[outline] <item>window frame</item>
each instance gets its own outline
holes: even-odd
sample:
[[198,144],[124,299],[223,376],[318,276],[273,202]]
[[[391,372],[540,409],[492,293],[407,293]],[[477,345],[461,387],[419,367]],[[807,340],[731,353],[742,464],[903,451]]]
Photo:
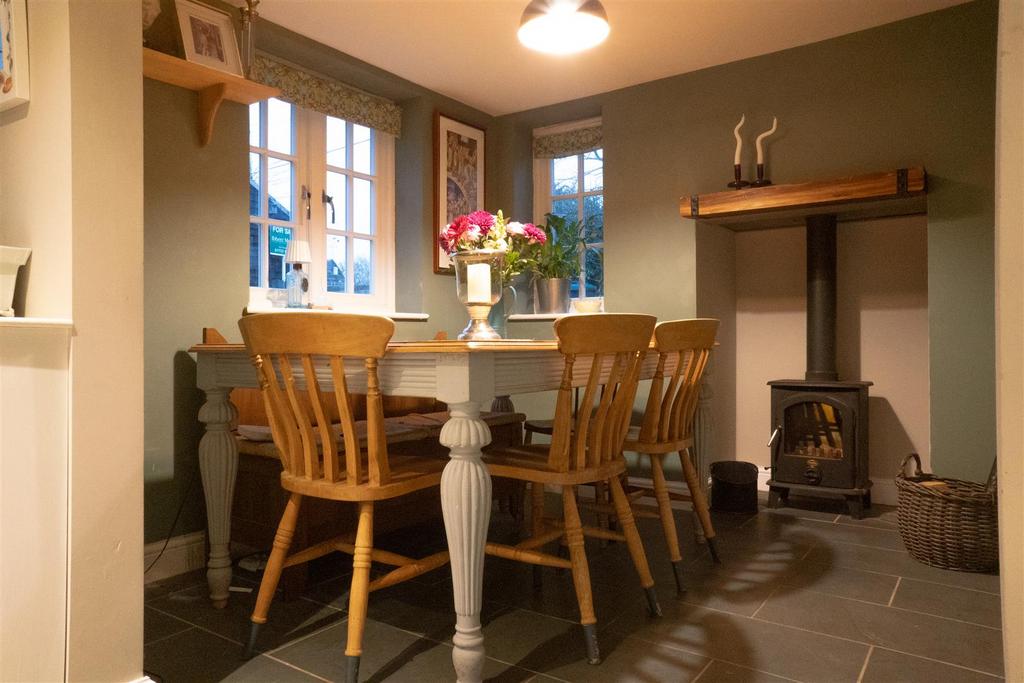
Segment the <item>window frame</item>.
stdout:
[[[314,306],[326,305],[337,311],[389,314],[395,312],[395,151],[394,136],[373,128],[373,174],[367,174],[344,168],[344,173],[373,181],[373,213],[374,229],[371,236],[353,232],[351,221],[347,221],[348,231],[339,231],[327,227],[328,206],[321,201],[321,191],[326,189],[326,173],[337,169],[327,164],[326,141],[326,125],[327,115],[292,104],[296,161],[294,194],[295,226],[292,239],[305,237],[309,243],[312,262],[309,266],[310,291],[309,300]],[[352,237],[370,238],[373,244],[374,263],[372,288],[370,294],[356,294],[351,291],[341,292],[327,292],[327,238],[329,234],[344,235],[346,239],[346,283],[354,279]],[[281,289],[265,287],[264,273],[265,243],[260,244],[261,286],[249,288],[249,307],[266,308]],[[265,143],[266,105],[261,103],[261,143]],[[303,186],[310,188],[309,217],[305,218],[306,205],[301,196]],[[349,195],[345,209],[351,217],[352,201]],[[249,147],[250,151],[265,154],[268,150]],[[261,160],[261,172],[266,165],[265,156]],[[351,130],[352,122],[346,120],[347,130]],[[268,225],[269,218],[257,217]],[[250,215],[250,223],[257,222]],[[346,156],[351,159],[351,150]]]
[[[534,158],[533,169],[534,213],[538,220],[551,211],[556,197],[562,199],[575,198],[577,202],[577,215],[583,218],[585,197],[602,195],[602,207],[605,192],[604,171],[604,160],[602,155],[602,185],[600,191],[584,191],[584,158],[585,151],[572,156],[577,156],[577,173],[578,185],[576,194],[553,195],[551,190],[553,158]],[[582,298],[603,300],[607,293],[606,269],[602,268],[602,292],[600,296],[590,297],[586,296],[586,252],[592,248],[600,248],[603,255],[606,243],[603,237],[601,242],[587,242],[586,247],[581,254],[581,271],[577,281],[579,295],[571,298],[576,299]],[[533,129],[534,138],[581,129],[597,127],[602,124],[601,117]],[[606,227],[605,223],[602,228],[602,238]]]

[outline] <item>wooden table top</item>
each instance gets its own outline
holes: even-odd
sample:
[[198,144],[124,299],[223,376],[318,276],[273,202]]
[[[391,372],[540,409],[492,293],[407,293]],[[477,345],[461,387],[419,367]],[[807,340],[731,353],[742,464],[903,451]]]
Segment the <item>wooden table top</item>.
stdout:
[[[404,341],[393,341],[388,344],[388,353],[453,353],[535,351],[558,351],[558,340],[506,339],[490,341],[428,340]],[[245,351],[245,344],[237,343],[219,344],[198,344],[189,348],[189,352],[206,353],[236,353]]]

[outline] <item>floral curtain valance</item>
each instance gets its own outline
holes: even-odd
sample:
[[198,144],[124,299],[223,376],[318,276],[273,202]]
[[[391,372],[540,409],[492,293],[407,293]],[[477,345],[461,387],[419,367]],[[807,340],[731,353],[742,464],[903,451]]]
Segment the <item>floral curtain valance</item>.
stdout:
[[578,154],[594,150],[603,147],[602,125],[598,125],[572,129],[567,131],[535,136],[533,142],[533,154],[535,158],[555,158]]
[[282,98],[294,104],[360,124],[399,137],[401,129],[401,108],[391,101],[323,76],[317,75],[290,65],[264,54],[256,53],[250,73],[250,79],[281,89]]

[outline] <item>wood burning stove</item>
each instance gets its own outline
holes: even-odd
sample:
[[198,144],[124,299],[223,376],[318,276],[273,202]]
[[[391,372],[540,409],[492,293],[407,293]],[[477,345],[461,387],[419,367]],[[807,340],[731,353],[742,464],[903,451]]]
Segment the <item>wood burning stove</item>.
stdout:
[[787,499],[791,489],[805,494],[846,497],[851,517],[862,518],[864,506],[870,506],[870,480],[868,476],[868,389],[871,381],[839,382],[835,364],[836,276],[836,218],[833,214],[807,217],[807,369],[805,380],[775,380],[768,383],[771,388],[772,435],[770,440],[772,477],[769,482],[769,507],[777,507]]

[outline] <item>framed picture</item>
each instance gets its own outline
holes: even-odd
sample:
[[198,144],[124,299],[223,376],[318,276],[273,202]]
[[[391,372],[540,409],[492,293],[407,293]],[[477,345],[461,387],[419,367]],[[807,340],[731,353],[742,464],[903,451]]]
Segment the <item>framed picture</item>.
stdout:
[[0,0],[0,110],[5,110],[29,101],[29,75],[26,0]]
[[176,7],[184,50],[186,60],[239,76],[244,75],[233,23],[231,16],[213,8],[191,0],[176,0]]
[[435,112],[434,156],[435,162],[435,219],[432,237],[434,256],[434,272],[440,274],[454,274],[449,255],[438,245],[438,235],[441,229],[453,220],[456,216],[484,209],[485,151],[485,131]]

